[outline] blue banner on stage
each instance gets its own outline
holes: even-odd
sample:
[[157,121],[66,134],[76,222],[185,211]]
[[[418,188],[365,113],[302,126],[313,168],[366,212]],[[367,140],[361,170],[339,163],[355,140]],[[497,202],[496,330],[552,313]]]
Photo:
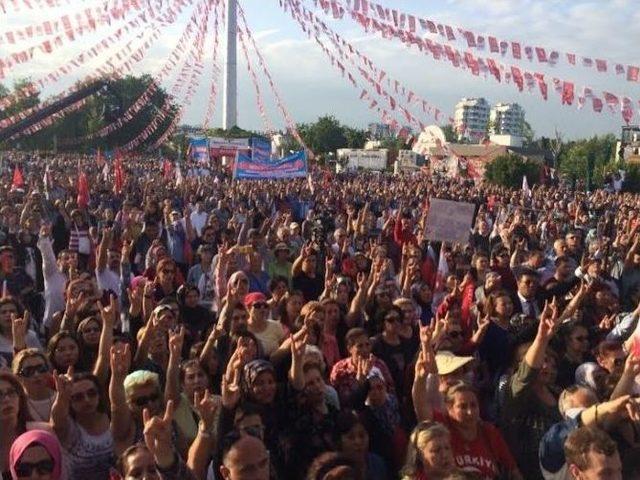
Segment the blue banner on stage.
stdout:
[[271,142],[263,138],[257,137],[253,137],[251,140],[251,157],[252,161],[271,161]]
[[234,179],[276,179],[299,178],[307,176],[307,156],[305,151],[300,151],[286,157],[276,160],[254,161],[248,156],[239,152],[237,154],[234,169]]
[[188,155],[189,153],[190,158],[199,162],[209,162],[209,148],[208,139],[204,138],[202,139],[190,139],[189,150]]

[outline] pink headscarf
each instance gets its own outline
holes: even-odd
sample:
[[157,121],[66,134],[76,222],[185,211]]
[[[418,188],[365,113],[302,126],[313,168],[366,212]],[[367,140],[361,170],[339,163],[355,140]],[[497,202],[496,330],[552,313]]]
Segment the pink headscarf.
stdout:
[[32,445],[40,445],[45,448],[51,457],[54,463],[54,469],[51,475],[52,480],[61,480],[62,458],[60,443],[57,438],[50,433],[43,430],[31,430],[19,436],[13,443],[11,447],[9,456],[10,470],[13,479],[16,480],[18,477],[15,468],[24,452]]

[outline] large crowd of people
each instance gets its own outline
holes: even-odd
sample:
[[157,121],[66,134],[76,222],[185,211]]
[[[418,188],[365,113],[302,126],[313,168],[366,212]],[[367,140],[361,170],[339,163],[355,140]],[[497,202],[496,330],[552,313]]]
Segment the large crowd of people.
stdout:
[[[586,193],[554,185],[538,185],[528,192],[430,175],[344,174],[314,171],[308,180],[234,181],[222,166],[185,161],[169,172],[157,158],[124,157],[124,177],[117,186],[110,161],[105,167],[92,156],[2,152],[0,191],[0,457],[3,479],[289,479],[293,480],[616,479],[640,478],[640,382],[640,337],[635,334],[640,312],[640,196],[603,190]],[[466,244],[428,240],[425,229],[432,197],[471,203],[476,207]],[[78,172],[87,176],[89,191],[79,195]],[[15,184],[14,170],[20,169],[23,183]]]

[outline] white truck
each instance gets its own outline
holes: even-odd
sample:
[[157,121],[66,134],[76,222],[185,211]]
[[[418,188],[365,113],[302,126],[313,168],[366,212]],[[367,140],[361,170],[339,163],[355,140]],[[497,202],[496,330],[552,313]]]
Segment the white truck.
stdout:
[[360,149],[338,149],[336,157],[336,173],[340,173],[359,170],[383,171],[387,169],[388,149],[376,149],[372,150]]

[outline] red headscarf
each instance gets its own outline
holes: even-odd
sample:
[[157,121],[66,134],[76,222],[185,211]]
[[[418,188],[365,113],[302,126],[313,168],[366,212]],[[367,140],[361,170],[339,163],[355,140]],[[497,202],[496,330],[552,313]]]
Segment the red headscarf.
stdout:
[[54,469],[51,476],[52,480],[60,480],[62,468],[62,457],[60,444],[57,438],[50,433],[43,430],[31,430],[19,436],[13,443],[10,450],[9,459],[11,475],[13,479],[19,479],[15,468],[25,451],[31,446],[36,445],[40,445],[45,448],[51,457],[54,463]]

